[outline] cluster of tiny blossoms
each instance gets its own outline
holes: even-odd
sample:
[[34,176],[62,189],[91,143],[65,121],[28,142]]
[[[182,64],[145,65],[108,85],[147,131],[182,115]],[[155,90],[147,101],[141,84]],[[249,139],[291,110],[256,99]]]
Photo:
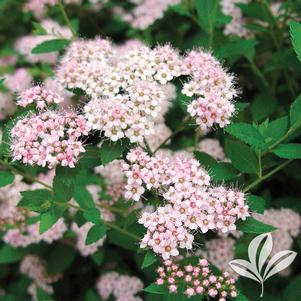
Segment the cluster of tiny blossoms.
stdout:
[[205,250],[200,250],[196,251],[195,255],[200,255],[205,258],[207,258],[209,262],[221,270],[226,271],[233,275],[233,271],[230,267],[228,263],[234,259],[235,253],[235,239],[229,236],[225,237],[219,237],[209,240],[205,241]]
[[159,46],[153,49],[139,43],[131,43],[131,47],[124,46],[116,47],[106,40],[98,38],[94,40],[77,40],[70,45],[62,59],[56,75],[62,85],[71,89],[78,88],[84,90],[91,99],[84,108],[84,113],[89,125],[93,129],[102,131],[104,135],[114,141],[124,137],[129,138],[131,142],[143,143],[143,138],[147,138],[155,133],[156,125],[161,124],[168,105],[176,93],[164,88],[170,81],[179,76],[190,76],[191,80],[184,84],[183,93],[194,98],[188,108],[188,112],[195,118],[197,122],[204,130],[212,127],[214,123],[218,124],[222,127],[228,124],[230,118],[234,112],[234,105],[230,102],[236,94],[233,84],[233,77],[225,72],[220,63],[210,54],[202,50],[196,50],[189,52],[183,57],[169,45]]
[[[89,129],[83,116],[77,114],[72,112],[60,113],[48,110],[35,115],[31,115],[18,121],[11,131],[11,137],[12,141],[11,148],[14,160],[21,160],[25,164],[45,166],[51,168],[59,164],[73,168],[79,157],[80,153],[84,152],[83,143],[78,139],[83,135],[88,135]],[[61,102],[61,97],[40,87],[35,87],[21,94],[18,103],[25,106],[33,102],[40,108],[46,108],[46,105]]]
[[132,277],[125,275],[121,275],[115,272],[109,272],[102,275],[97,281],[96,286],[98,292],[102,299],[107,300],[111,295],[114,296],[116,301],[124,301],[122,300],[131,301],[142,301],[141,297],[134,296],[138,293],[143,289],[143,284],[141,280],[136,277]]
[[253,36],[252,32],[250,32],[246,27],[245,29],[246,22],[245,17],[244,19],[241,9],[236,5],[239,3],[246,4],[250,2],[250,0],[222,0],[221,3],[221,7],[223,14],[228,15],[226,16],[231,16],[232,18],[231,22],[227,24],[226,25],[224,29],[224,34],[227,35],[233,35],[244,38],[252,38]]
[[220,276],[215,276],[210,269],[208,265],[208,261],[205,259],[200,259],[197,265],[187,265],[181,268],[180,265],[170,260],[164,261],[164,266],[159,267],[157,271],[160,277],[156,280],[158,285],[166,285],[168,288],[170,293],[176,293],[180,287],[184,287],[184,293],[189,297],[200,295],[213,298],[218,298],[219,301],[226,301],[228,296],[233,298],[237,297],[237,293],[235,285],[235,280],[229,276],[229,273],[225,272]]
[[43,110],[53,104],[58,104],[62,102],[63,102],[63,98],[59,95],[55,93],[40,86],[35,86],[31,88],[26,90],[18,96],[17,103],[18,106],[25,107],[31,104],[35,104],[38,109]]
[[192,76],[191,80],[185,83],[181,92],[186,95],[194,98],[191,103],[189,103],[187,110],[191,116],[196,118],[196,122],[200,126],[202,130],[206,131],[211,128],[214,124],[218,124],[220,127],[224,127],[230,123],[230,119],[233,115],[235,111],[234,104],[230,101],[238,94],[233,84],[234,82],[234,77],[225,71],[219,61],[216,59],[209,53],[202,51],[191,51],[185,56],[183,64],[184,74]]
[[191,250],[194,238],[192,232],[199,229],[203,234],[210,230],[218,230],[224,233],[236,230],[235,222],[239,219],[243,220],[249,215],[244,194],[231,189],[227,189],[223,186],[215,187],[210,186],[210,178],[208,174],[200,165],[198,161],[188,156],[181,155],[165,156],[157,154],[153,157],[148,156],[145,152],[139,149],[134,149],[128,153],[127,158],[129,164],[125,163],[123,167],[127,180],[125,198],[139,201],[145,190],[153,190],[164,197],[162,198],[170,204],[157,208],[154,212],[144,212],[138,222],[142,224],[147,228],[147,232],[141,243],[142,248],[148,247],[152,248],[155,253],[159,254],[165,259],[179,255],[179,248]]
[[23,68],[19,68],[12,74],[7,75],[6,74],[4,83],[11,91],[19,93],[22,92],[30,87],[32,81],[32,77],[27,70],[28,69]]
[[137,28],[143,30],[153,24],[157,19],[161,19],[163,17],[164,13],[168,8],[169,6],[178,4],[181,0],[152,0],[138,1],[132,0],[131,2],[139,4],[129,13],[122,14],[123,19],[131,24],[132,27]]
[[69,88],[80,88],[91,96],[91,100],[84,108],[85,117],[92,129],[103,131],[104,135],[114,141],[127,136],[131,142],[143,143],[143,138],[154,134],[155,125],[162,122],[162,118],[170,98],[170,93],[161,87],[180,74],[181,60],[179,54],[169,46],[158,47],[153,50],[138,43],[126,51],[124,47],[119,50],[106,40],[98,39],[91,41],[76,41],[70,46],[62,60],[61,65],[57,72],[57,76],[61,83]]
[[53,294],[54,292],[53,288],[51,284],[57,281],[61,278],[60,274],[53,275],[51,276],[47,275],[46,268],[46,263],[36,255],[28,255],[24,257],[20,265],[20,272],[28,277],[34,282],[29,286],[28,291],[34,301],[38,300],[37,295],[37,289],[39,288],[49,294]]
[[257,214],[255,212],[254,217],[261,222],[274,226],[278,229],[271,233],[273,238],[273,248],[272,253],[275,254],[281,251],[290,249],[293,243],[293,238],[297,236],[300,232],[301,222],[301,216],[297,213],[290,209],[284,208],[279,209],[267,209],[263,215]]
[[206,139],[202,139],[198,145],[198,148],[196,148],[200,151],[208,154],[216,160],[219,161],[224,162],[228,162],[229,160],[226,156],[224,151],[218,139],[204,138]]

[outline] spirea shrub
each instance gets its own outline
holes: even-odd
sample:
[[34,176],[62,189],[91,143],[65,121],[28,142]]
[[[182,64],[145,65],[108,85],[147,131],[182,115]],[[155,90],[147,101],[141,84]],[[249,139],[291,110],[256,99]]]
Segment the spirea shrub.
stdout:
[[[301,101],[298,85],[301,79],[301,7],[300,1],[244,0],[42,0],[6,0],[0,6],[0,82],[0,301],[70,301],[112,301],[229,300],[246,301],[260,300],[260,289],[264,300],[280,300],[299,301],[301,280],[299,255],[293,261],[283,253],[301,251],[300,162]],[[257,258],[248,248],[257,236],[271,232],[262,244],[257,244]],[[280,272],[263,285],[263,269],[274,269]],[[230,264],[234,260],[243,264],[234,270]],[[281,260],[286,269],[276,268]],[[266,246],[271,252],[265,255]]]

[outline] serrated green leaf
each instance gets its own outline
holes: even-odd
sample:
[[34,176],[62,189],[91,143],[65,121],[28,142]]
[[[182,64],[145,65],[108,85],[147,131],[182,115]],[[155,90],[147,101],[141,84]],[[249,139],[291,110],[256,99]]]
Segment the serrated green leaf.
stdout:
[[151,251],[147,251],[146,255],[145,255],[142,265],[142,267],[140,268],[144,269],[155,263],[158,259],[158,258],[155,254],[155,253]]
[[15,175],[8,171],[0,171],[0,188],[10,184],[14,181]]
[[153,283],[148,286],[149,287],[144,288],[144,291],[149,293],[156,294],[165,295],[169,294],[169,291],[165,286],[156,284],[157,283]]
[[251,110],[252,116],[254,121],[261,121],[266,118],[276,110],[277,106],[277,100],[272,96],[268,94],[259,94],[254,100],[251,105]]
[[85,296],[85,301],[101,301],[101,300],[97,293],[95,292],[91,289],[89,290],[88,290]]
[[88,190],[83,186],[76,186],[75,189],[74,194],[74,198],[81,208],[85,209],[94,208],[95,208],[95,204],[92,196]]
[[83,213],[86,220],[91,222],[95,224],[99,224],[101,219],[100,218],[100,213],[99,209],[95,208],[89,208],[85,210],[84,213]]
[[271,232],[275,230],[276,230],[276,228],[270,225],[265,224],[257,220],[252,217],[248,217],[245,221],[240,220],[236,223],[237,229],[243,232],[250,233],[254,233],[258,234]]
[[40,24],[36,22],[31,23],[33,24],[34,28],[34,34],[37,35],[47,35],[48,33],[44,27]]
[[20,207],[33,211],[40,212],[51,207],[52,199],[52,192],[49,190],[43,189],[39,189],[37,190],[29,191],[25,191],[21,192],[22,198],[19,202],[17,206]]
[[4,264],[13,263],[18,261],[24,257],[28,252],[28,249],[24,248],[13,248],[13,247],[8,245],[4,245],[0,250],[0,264]]
[[225,131],[235,137],[242,141],[257,149],[266,149],[267,145],[264,140],[263,136],[261,134],[258,129],[249,124],[245,123],[234,123],[226,127]]
[[52,250],[48,256],[47,257],[47,272],[50,276],[51,275],[62,273],[68,269],[71,265],[74,259],[76,254],[75,250],[72,246],[61,244],[57,244]]
[[101,265],[104,259],[104,249],[101,249],[99,250],[91,255],[91,256],[93,260],[97,265]]
[[210,169],[213,165],[217,163],[217,161],[212,157],[208,154],[203,152],[198,151],[194,151],[194,156],[205,169]]
[[265,200],[262,198],[258,196],[252,195],[248,195],[247,198],[247,203],[250,209],[255,212],[262,214],[264,213],[265,207]]
[[194,4],[196,8],[198,19],[199,22],[203,30],[207,32],[207,33],[211,32],[214,28],[216,21],[218,10],[219,1],[215,0],[194,0]]
[[34,54],[37,54],[54,52],[62,50],[70,44],[70,40],[64,39],[53,39],[55,40],[51,40],[45,41],[33,48],[31,52]]
[[263,133],[263,135],[267,144],[272,144],[278,140],[287,133],[288,129],[288,117],[285,116],[277,119],[269,123],[266,129]]
[[273,153],[277,155],[278,157],[288,159],[301,159],[301,144],[291,143],[289,144],[282,144],[278,145],[276,149],[273,150]]
[[291,21],[290,24],[290,30],[291,40],[295,51],[300,62],[301,60],[301,23],[293,21]]
[[53,184],[54,200],[60,202],[67,202],[73,197],[74,191],[74,185],[72,184],[67,185],[64,181],[61,176],[57,175],[54,177]]
[[290,128],[296,128],[300,126],[301,124],[301,94],[292,104],[290,108]]
[[53,211],[49,211],[45,213],[42,213],[40,216],[40,226],[39,230],[40,234],[42,234],[49,230],[53,225],[57,222],[58,218],[54,213]]
[[254,151],[253,151],[246,145],[241,143],[228,140],[227,140],[225,144],[225,151],[227,156],[231,161],[233,166],[240,171],[244,173],[248,173],[253,174],[258,173],[259,167],[258,160]]
[[237,176],[237,173],[230,163],[217,163],[213,165],[212,164],[210,171],[210,175],[213,181],[218,182],[231,180]]
[[124,140],[118,140],[118,141],[114,143],[108,140],[103,142],[100,149],[101,161],[102,164],[105,165],[118,158],[121,156],[127,145],[127,142]]
[[94,225],[89,231],[87,235],[86,241],[86,245],[92,244],[93,243],[99,240],[104,237],[105,233],[106,235],[107,227],[103,224],[96,224],[98,225]]

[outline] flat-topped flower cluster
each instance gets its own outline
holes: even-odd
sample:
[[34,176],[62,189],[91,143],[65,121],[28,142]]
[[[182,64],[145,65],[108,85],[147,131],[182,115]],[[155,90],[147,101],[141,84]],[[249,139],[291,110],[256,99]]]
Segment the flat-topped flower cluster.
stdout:
[[21,160],[25,164],[53,167],[59,164],[73,168],[79,157],[80,153],[85,152],[82,141],[78,140],[81,136],[88,135],[89,128],[84,117],[74,112],[66,112],[64,113],[48,109],[49,105],[56,103],[57,104],[64,100],[58,95],[41,87],[37,86],[23,92],[19,97],[17,104],[24,107],[34,103],[38,109],[43,110],[36,114],[30,114],[26,117],[17,121],[11,132],[11,149],[14,160]]
[[219,276],[214,275],[210,268],[207,259],[200,259],[197,265],[194,266],[190,264],[183,267],[179,264],[169,260],[164,261],[164,265],[156,269],[159,276],[157,280],[157,285],[167,285],[170,293],[175,293],[179,291],[183,288],[185,294],[189,297],[199,295],[214,298],[218,298],[219,301],[226,301],[228,296],[234,298],[238,295],[235,286],[235,280],[226,272]]
[[169,45],[158,46],[153,49],[139,43],[132,43],[131,47],[115,46],[107,40],[97,38],[89,41],[80,40],[74,41],[69,47],[61,60],[60,66],[57,70],[56,75],[61,84],[70,89],[77,88],[83,89],[92,100],[83,108],[90,128],[103,131],[105,136],[115,141],[126,136],[132,142],[142,142],[144,137],[147,137],[154,133],[155,126],[165,113],[166,104],[170,100],[163,86],[176,78],[185,76],[191,79],[184,84],[182,92],[188,96],[193,97],[192,101],[188,106],[188,111],[196,120],[197,124],[205,130],[217,124],[223,127],[227,125],[234,112],[234,106],[231,101],[237,93],[233,85],[234,80],[232,75],[227,73],[219,62],[209,53],[201,49],[188,52],[183,56]]
[[218,230],[225,233],[236,230],[235,222],[239,219],[245,220],[249,213],[244,194],[233,189],[228,189],[223,186],[216,187],[212,186],[208,173],[201,167],[199,162],[189,156],[177,155],[165,156],[161,153],[151,157],[145,152],[140,149],[135,149],[128,152],[127,159],[130,163],[123,164],[123,168],[127,178],[125,198],[139,201],[143,194],[146,190],[153,191],[162,196],[164,200],[169,203],[164,206],[159,207],[153,212],[144,212],[138,222],[142,224],[147,228],[147,232],[141,243],[142,248],[147,247],[151,248],[156,253],[161,255],[165,259],[179,255],[179,249],[184,249],[191,250],[194,239],[193,231],[198,230],[205,233],[211,230]]

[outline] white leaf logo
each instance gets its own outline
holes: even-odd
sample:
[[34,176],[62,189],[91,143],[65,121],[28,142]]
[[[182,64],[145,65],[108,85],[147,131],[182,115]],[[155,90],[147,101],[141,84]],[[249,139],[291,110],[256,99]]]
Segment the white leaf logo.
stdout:
[[[296,252],[288,250],[282,251],[276,254],[268,261],[272,251],[273,246],[273,242],[271,233],[266,233],[258,236],[253,239],[249,245],[248,250],[249,261],[241,259],[232,260],[229,264],[234,271],[240,275],[256,281],[261,284],[261,293],[260,297],[264,296],[263,295],[264,289],[264,282],[272,276],[288,267],[294,260],[297,254]],[[265,263],[266,265],[264,269]]]

